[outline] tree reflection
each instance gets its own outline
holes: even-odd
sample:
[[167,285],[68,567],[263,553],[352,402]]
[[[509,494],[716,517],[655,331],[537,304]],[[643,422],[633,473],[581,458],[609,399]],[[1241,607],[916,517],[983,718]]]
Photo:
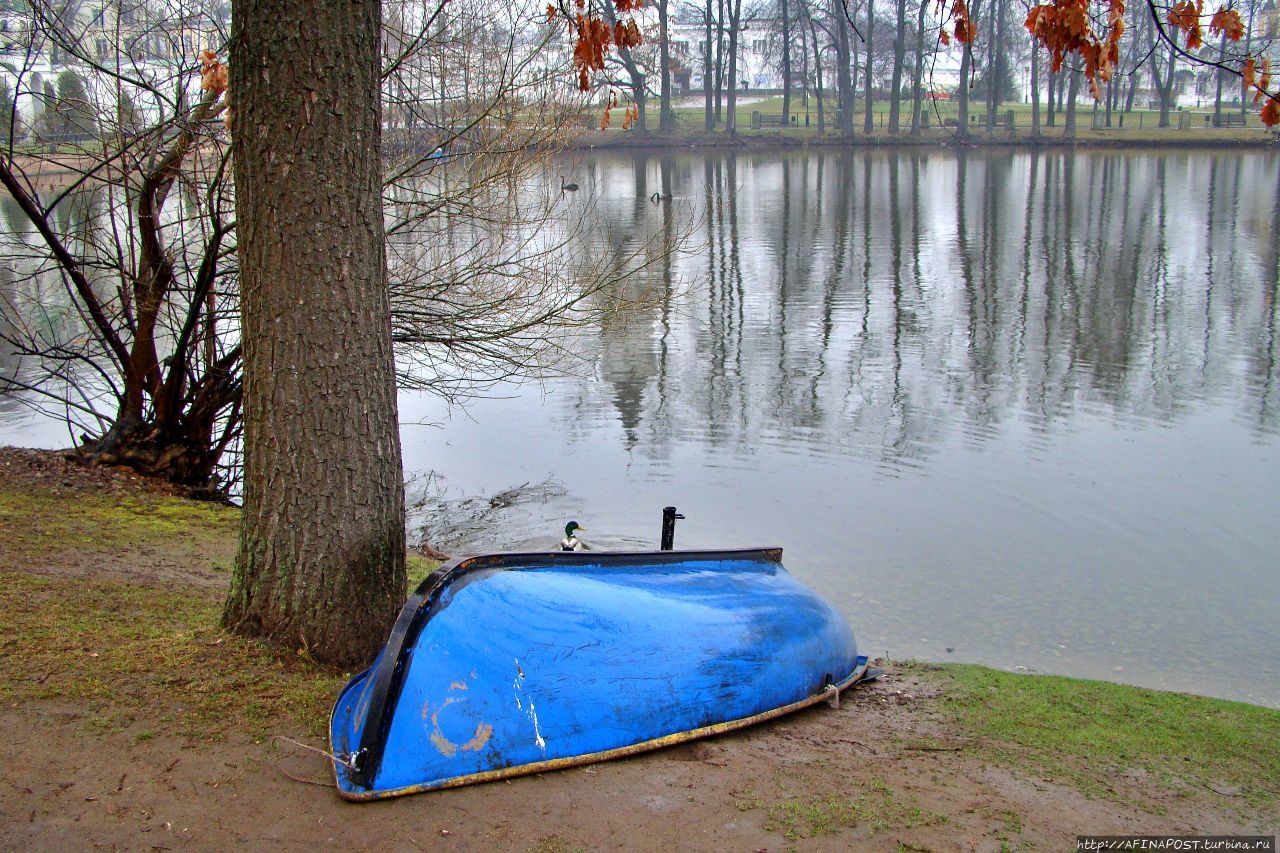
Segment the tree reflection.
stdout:
[[[1260,433],[1276,432],[1276,337],[1280,253],[1269,229],[1280,213],[1280,164],[1264,154],[1153,154],[1045,152],[816,152],[763,157],[731,153],[660,161],[658,177],[664,195],[680,191],[679,168],[702,174],[686,182],[691,203],[707,211],[695,239],[706,248],[698,257],[664,264],[664,294],[652,323],[637,323],[647,344],[618,346],[611,329],[601,330],[600,364],[631,446],[662,459],[675,441],[703,442],[747,457],[761,444],[881,460],[889,470],[922,464],[953,431],[980,445],[1020,419],[1046,441],[1085,413],[1121,419],[1176,421],[1203,399],[1227,401]],[[685,292],[673,286],[676,278],[697,283]]]

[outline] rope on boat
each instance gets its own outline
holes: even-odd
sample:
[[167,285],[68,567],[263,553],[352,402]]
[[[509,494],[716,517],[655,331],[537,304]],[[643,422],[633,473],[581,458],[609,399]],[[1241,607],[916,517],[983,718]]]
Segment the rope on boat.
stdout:
[[356,762],[357,754],[353,753],[342,756],[335,755],[327,751],[292,739],[286,736],[280,735],[273,736],[273,742],[277,740],[283,740],[289,743],[302,748],[319,754],[350,771],[356,770]]

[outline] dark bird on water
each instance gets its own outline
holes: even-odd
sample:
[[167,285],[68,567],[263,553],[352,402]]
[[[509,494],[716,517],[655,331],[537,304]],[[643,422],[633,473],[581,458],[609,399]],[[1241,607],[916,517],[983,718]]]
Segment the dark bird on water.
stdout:
[[562,195],[565,192],[574,192],[578,190],[580,186],[576,183],[566,183],[566,176],[560,175]]
[[672,199],[672,194],[663,195],[658,192],[656,192],[649,197],[651,201],[656,204],[662,201],[668,201]]

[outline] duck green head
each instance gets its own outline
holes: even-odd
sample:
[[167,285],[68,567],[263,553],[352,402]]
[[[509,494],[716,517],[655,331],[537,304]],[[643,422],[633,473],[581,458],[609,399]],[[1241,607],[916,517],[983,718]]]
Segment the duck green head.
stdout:
[[572,538],[575,531],[585,531],[585,528],[580,527],[576,521],[570,521],[565,528],[565,534],[566,538]]

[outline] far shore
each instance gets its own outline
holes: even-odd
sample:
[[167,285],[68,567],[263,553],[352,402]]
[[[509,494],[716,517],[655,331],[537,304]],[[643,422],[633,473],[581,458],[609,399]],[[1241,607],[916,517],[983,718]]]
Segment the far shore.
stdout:
[[[852,138],[846,140],[830,124],[820,135],[815,127],[754,128],[745,120],[734,134],[685,130],[670,134],[621,130],[587,131],[572,139],[565,147],[574,151],[627,150],[788,151],[813,148],[826,150],[911,149],[945,148],[950,150],[1001,149],[1005,150],[1086,149],[1166,150],[1171,149],[1280,149],[1280,133],[1254,127],[1177,129],[1169,128],[1126,129],[1081,127],[1074,136],[1066,137],[1061,126],[1044,128],[1033,136],[1030,127],[1017,127],[1013,132],[999,128],[988,134],[984,127],[975,128],[964,139],[957,136],[954,128],[932,127],[915,136],[905,131],[893,135],[882,129],[867,133],[858,128]],[[80,175],[100,162],[100,158],[64,146],[67,150],[41,154],[18,153],[13,156],[14,172],[27,175],[39,184],[46,181],[55,186],[64,175]]]

